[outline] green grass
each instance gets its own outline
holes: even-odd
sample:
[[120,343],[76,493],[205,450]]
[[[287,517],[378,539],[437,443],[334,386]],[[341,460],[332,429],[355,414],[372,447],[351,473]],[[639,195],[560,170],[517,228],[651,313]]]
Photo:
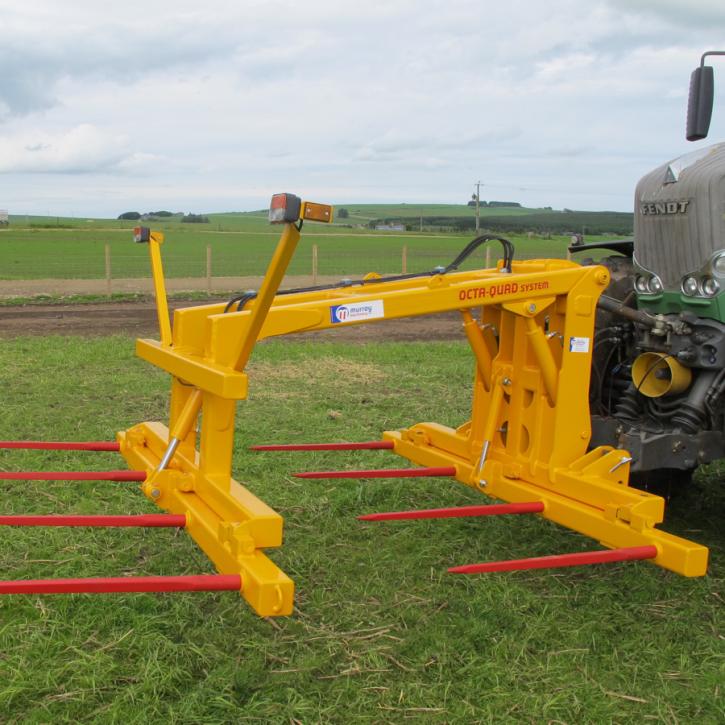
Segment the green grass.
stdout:
[[[403,217],[409,219],[413,223],[421,217],[475,217],[475,207],[471,207],[461,204],[402,204],[340,204],[335,207],[348,209],[349,219],[338,219],[339,223],[366,223],[378,219]],[[479,214],[481,218],[516,216],[533,213],[544,213],[544,210],[521,207],[480,207]]]
[[[0,231],[0,280],[43,279],[102,279],[105,275],[105,244],[110,245],[112,277],[132,278],[149,276],[148,247],[131,242],[134,223],[114,220],[95,220],[91,223],[76,219],[59,219],[60,227],[16,224]],[[310,275],[312,267],[312,244],[317,245],[319,252],[319,275],[362,275],[370,271],[385,273],[401,272],[403,246],[408,248],[408,271],[423,271],[452,260],[471,238],[472,233],[390,233],[339,225],[310,224],[305,225],[301,242],[289,269],[291,275]],[[212,275],[217,276],[258,276],[264,273],[279,235],[279,229],[268,225],[265,212],[209,215],[213,222],[207,225],[183,224],[174,219],[148,223],[154,228],[166,232],[166,242],[163,248],[165,272],[168,277],[202,277],[206,275],[206,246],[212,247]],[[569,237],[539,238],[520,235],[508,235],[516,245],[518,258],[565,257]],[[483,250],[473,257],[468,267],[482,264],[485,256]],[[384,207],[353,207],[366,215]],[[499,247],[492,242],[492,260],[498,259]],[[350,223],[365,222],[362,217]]]
[[[335,220],[335,225],[366,224],[370,221],[381,218],[395,216],[417,217],[426,216],[475,217],[475,208],[462,204],[343,204],[335,204],[335,210],[343,208],[348,210],[349,218],[340,218]],[[159,218],[152,223],[167,230],[200,226],[215,230],[227,231],[248,230],[252,224],[259,230],[268,230],[267,209],[249,212],[203,213],[211,220],[209,224],[198,225],[181,222],[181,215],[165,218]],[[148,225],[145,221],[135,222],[114,219],[28,215],[10,215],[10,227],[59,228],[91,228],[95,227],[125,229],[141,224]],[[480,207],[480,217],[516,216],[531,213],[545,213],[544,209],[531,209],[523,207],[507,208],[496,208]]]
[[[5,231],[0,238],[0,279],[99,279],[105,276],[104,244],[110,244],[112,274],[114,278],[143,277],[150,275],[147,246],[132,244],[129,232],[107,231],[100,235],[67,230],[53,231]],[[305,233],[289,269],[291,275],[311,275],[312,244],[318,245],[319,274],[362,275],[369,271],[400,272],[403,245],[408,246],[408,271],[422,271],[451,261],[470,239],[470,235],[457,235],[418,237],[397,236],[372,233],[368,236],[345,234],[338,236],[320,235],[315,227]],[[169,277],[203,277],[206,273],[206,244],[212,247],[212,273],[216,276],[251,276],[264,274],[277,241],[277,233],[253,233],[245,234],[204,232],[195,230],[169,232],[163,248],[165,274]],[[513,237],[520,258],[565,256],[567,240],[562,237],[548,240]],[[484,262],[483,250],[473,258],[479,266]],[[499,252],[498,245],[493,245],[492,259],[496,259]]]
[[[722,722],[723,630],[722,476],[715,467],[700,474],[691,490],[669,507],[668,530],[712,546],[712,563],[707,578],[687,580],[646,563],[472,577],[446,576],[446,565],[594,548],[596,544],[536,517],[363,525],[354,516],[368,511],[464,504],[482,500],[474,492],[448,481],[303,481],[289,477],[296,470],[392,464],[387,453],[252,454],[245,449],[252,442],[371,439],[383,430],[429,419],[452,425],[467,418],[472,367],[465,345],[456,343],[351,345],[271,342],[257,348],[250,371],[250,400],[240,404],[234,466],[236,477],[285,516],[285,546],[267,553],[297,582],[295,616],[272,622],[258,619],[235,594],[0,597],[0,710],[3,722],[215,723],[512,722]],[[134,358],[129,338],[28,338],[2,341],[0,379],[3,392],[2,438],[102,439],[140,420],[165,418],[168,383],[165,375]],[[167,531],[0,529],[2,578],[203,573],[212,569],[188,536]],[[150,512],[154,508],[131,485],[107,483],[88,484],[3,482],[1,497],[4,512]],[[2,469],[115,467],[119,461],[112,454],[1,452]]]

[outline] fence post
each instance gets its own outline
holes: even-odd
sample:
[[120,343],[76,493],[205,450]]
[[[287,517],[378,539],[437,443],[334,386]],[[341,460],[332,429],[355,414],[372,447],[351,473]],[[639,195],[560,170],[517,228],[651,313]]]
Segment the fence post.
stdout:
[[105,268],[106,290],[107,296],[112,297],[112,287],[111,264],[111,251],[109,243],[105,243],[104,251],[105,261]]
[[567,244],[567,250],[566,259],[569,261],[571,261],[572,257],[572,253]]
[[491,267],[491,250],[490,246],[486,245],[485,260],[485,268],[487,269]]
[[317,284],[318,274],[318,245],[313,243],[312,248],[312,284],[315,285]]
[[402,274],[407,274],[407,261],[408,249],[407,245],[403,245],[402,250],[402,261],[401,259]]
[[212,249],[211,245],[207,244],[206,249],[206,277],[207,293],[211,295],[212,287],[211,279],[212,273]]

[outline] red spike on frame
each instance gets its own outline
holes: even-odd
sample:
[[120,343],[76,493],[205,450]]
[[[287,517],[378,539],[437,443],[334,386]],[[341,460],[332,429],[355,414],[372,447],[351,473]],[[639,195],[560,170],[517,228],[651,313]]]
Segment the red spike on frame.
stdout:
[[557,568],[604,563],[650,559],[655,558],[658,554],[657,548],[652,545],[567,554],[546,556],[504,561],[490,562],[452,567],[448,569],[448,573],[463,574],[470,574],[536,569]]
[[76,442],[54,441],[0,441],[0,449],[20,449],[61,450],[98,451],[111,451],[116,452],[120,451],[120,443],[112,441],[94,441]]
[[146,471],[120,470],[90,472],[84,471],[36,471],[14,472],[0,472],[0,480],[57,480],[68,481],[72,480],[101,481],[144,481],[147,475]]
[[436,467],[405,469],[382,469],[339,471],[306,472],[293,474],[293,477],[309,479],[332,479],[355,478],[385,478],[408,477],[431,477],[456,476],[456,468],[452,466],[450,467]]
[[261,451],[313,451],[336,450],[342,451],[347,450],[391,450],[395,447],[393,441],[370,441],[368,442],[338,443],[320,443],[286,444],[256,445],[250,446],[250,450]]
[[0,594],[50,594],[75,593],[162,592],[203,591],[242,591],[242,579],[239,574],[233,575],[202,575],[126,577],[32,580],[0,581]]
[[58,526],[81,527],[175,527],[180,528],[186,526],[186,519],[185,515],[163,514],[142,514],[140,515],[0,515],[0,526]]
[[544,505],[541,501],[516,503],[485,505],[476,505],[445,508],[402,511],[367,514],[358,516],[357,519],[363,521],[403,520],[424,519],[435,519],[513,514],[539,513],[544,510]]

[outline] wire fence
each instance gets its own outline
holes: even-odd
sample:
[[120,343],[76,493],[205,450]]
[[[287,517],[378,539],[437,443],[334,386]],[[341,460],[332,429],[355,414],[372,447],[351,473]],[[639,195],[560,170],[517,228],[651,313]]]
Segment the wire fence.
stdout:
[[[9,294],[34,280],[38,284],[62,280],[64,290],[74,289],[72,281],[78,281],[77,288],[110,294],[116,291],[145,291],[148,287],[150,269],[147,245],[96,244],[65,248],[58,254],[48,253],[40,254],[27,248],[5,255],[0,272],[0,294]],[[353,249],[337,244],[301,244],[289,266],[286,276],[309,279],[314,283],[319,279],[342,278],[359,278],[370,272],[389,274],[427,271],[451,262],[463,245],[463,240],[455,239],[441,245],[430,239],[423,244],[389,243],[382,245],[354,245]],[[207,291],[237,288],[237,280],[263,277],[270,259],[273,247],[251,250],[231,245],[198,244],[192,249],[164,249],[164,273],[172,288]],[[517,246],[516,259],[567,256],[566,245],[562,243],[553,244],[549,241],[546,245]],[[460,268],[469,269],[494,266],[500,256],[500,249],[496,243],[477,250]]]

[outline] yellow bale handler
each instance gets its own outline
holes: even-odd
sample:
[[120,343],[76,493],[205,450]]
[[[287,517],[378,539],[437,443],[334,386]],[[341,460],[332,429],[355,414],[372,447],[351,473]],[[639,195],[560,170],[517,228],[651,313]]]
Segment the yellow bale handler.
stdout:
[[[160,251],[163,235],[143,228],[136,229],[136,241],[149,244],[160,327],[160,340],[138,339],[136,354],[172,376],[169,424],[146,421],[118,434],[116,443],[4,442],[1,446],[119,450],[131,470],[80,476],[140,481],[142,490],[165,514],[148,517],[1,517],[4,524],[179,526],[185,528],[217,568],[219,575],[2,582],[0,592],[150,591],[236,589],[261,616],[291,614],[294,584],[264,552],[282,544],[283,518],[232,477],[236,404],[247,396],[246,367],[256,342],[264,338],[457,310],[475,362],[470,419],[454,429],[424,421],[401,430],[383,432],[379,441],[255,446],[258,450],[387,449],[415,465],[407,468],[301,473],[308,478],[450,477],[486,496],[478,506],[374,514],[360,517],[366,520],[434,518],[512,514],[536,514],[601,542],[601,551],[459,566],[448,571],[467,573],[645,559],[687,577],[706,574],[708,549],[655,528],[664,520],[664,498],[629,486],[630,452],[607,445],[590,447],[591,427],[588,394],[597,304],[611,277],[607,267],[559,260],[513,261],[513,247],[503,238],[485,236],[474,239],[450,265],[424,273],[383,277],[372,274],[359,281],[294,290],[278,290],[306,222],[331,222],[330,206],[305,202],[290,193],[273,196],[269,221],[282,225],[282,233],[259,292],[243,294],[227,303],[178,309],[170,326]],[[462,272],[456,269],[479,245],[495,240],[505,251],[496,268]],[[69,474],[29,472],[2,476],[8,478],[69,478]],[[488,497],[505,503],[486,503]]]

